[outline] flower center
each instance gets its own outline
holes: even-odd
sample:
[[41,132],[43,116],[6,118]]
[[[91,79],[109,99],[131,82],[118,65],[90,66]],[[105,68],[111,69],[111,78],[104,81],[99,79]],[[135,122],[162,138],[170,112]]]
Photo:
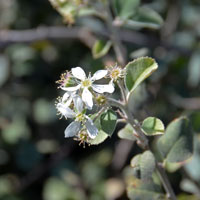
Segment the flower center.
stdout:
[[85,117],[83,113],[80,113],[76,115],[76,120],[81,122],[84,121]]
[[79,144],[80,146],[82,143],[83,147],[84,149],[87,142],[89,146],[90,144],[89,143],[89,139],[90,139],[86,131],[85,130],[81,130],[77,136],[78,137],[73,139],[79,141],[80,141]]
[[89,79],[85,79],[87,80],[82,81],[82,86],[85,87],[89,87],[93,84],[92,83]]
[[111,74],[111,78],[116,79],[119,77],[121,72],[120,69],[116,69],[112,70]]

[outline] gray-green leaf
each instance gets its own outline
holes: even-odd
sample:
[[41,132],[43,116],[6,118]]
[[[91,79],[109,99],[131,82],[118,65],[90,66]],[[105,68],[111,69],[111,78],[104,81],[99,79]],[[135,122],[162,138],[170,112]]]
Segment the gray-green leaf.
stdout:
[[124,20],[124,25],[130,28],[136,29],[141,28],[145,28],[158,29],[162,26],[163,22],[163,20],[161,16],[155,11],[148,7],[144,6],[138,9],[138,14],[129,19],[125,21]]
[[91,116],[90,117],[93,121],[95,117],[96,119],[94,122],[95,125],[98,129],[98,135],[93,139],[91,139],[87,142],[92,145],[97,145],[103,142],[107,139],[109,135],[105,133],[102,129],[100,121],[101,115],[96,118],[96,114],[95,114]]
[[164,132],[165,128],[163,123],[160,119],[153,117],[149,117],[145,119],[142,124],[142,128],[145,134],[146,135],[150,136],[164,134]]
[[158,67],[158,66],[154,59],[149,57],[143,57],[139,58],[130,62],[126,65],[126,71],[125,82],[126,86],[130,92],[134,91],[137,86],[144,80],[152,74]]
[[113,0],[113,6],[115,10],[116,15],[123,19],[127,19],[136,14],[139,6],[140,4],[140,0]]
[[108,134],[106,134],[103,130],[99,130],[98,134],[95,138],[90,140],[89,143],[89,144],[93,145],[97,145],[103,142],[108,138]]
[[136,139],[136,138],[133,134],[133,129],[131,125],[129,124],[128,124],[118,132],[118,137],[122,139],[127,139],[128,140],[135,141]]
[[102,57],[107,54],[112,44],[112,43],[111,41],[107,41],[107,42],[101,40],[97,40],[94,45],[92,49],[92,54],[95,59]]
[[140,154],[132,158],[131,162],[131,166],[135,169],[136,169],[136,173],[140,175],[140,177],[136,177],[144,180],[150,180],[152,177],[152,173],[154,172],[155,168],[155,160],[154,156],[151,151],[146,151],[142,154]]
[[111,109],[108,110],[104,113],[101,115],[100,120],[101,126],[103,131],[107,133],[110,137],[112,135],[115,129],[117,120],[117,116],[115,112]]
[[168,126],[165,133],[162,137],[160,137],[157,143],[158,148],[163,157],[164,158],[169,162],[182,162],[188,159],[192,156],[193,152],[193,132],[188,118],[184,117],[181,117],[171,122]]
[[164,194],[161,193],[161,189],[160,186],[154,183],[153,180],[146,181],[135,179],[133,179],[131,183],[129,185],[127,189],[127,194],[129,199],[132,200],[163,200],[167,199]]

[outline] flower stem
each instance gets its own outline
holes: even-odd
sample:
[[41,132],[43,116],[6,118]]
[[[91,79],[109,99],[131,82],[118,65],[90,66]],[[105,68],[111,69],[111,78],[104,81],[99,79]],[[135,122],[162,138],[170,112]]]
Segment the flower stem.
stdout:
[[93,120],[94,123],[100,115],[109,107],[105,106],[101,108],[98,112],[97,114],[96,112],[96,115]]
[[125,89],[123,85],[122,80],[118,80],[117,83],[120,89],[124,103],[127,104],[127,100],[126,93]]

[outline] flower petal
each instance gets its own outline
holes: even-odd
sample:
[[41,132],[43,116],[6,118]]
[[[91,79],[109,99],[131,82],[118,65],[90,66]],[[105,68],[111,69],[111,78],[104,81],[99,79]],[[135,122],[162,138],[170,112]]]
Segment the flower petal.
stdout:
[[75,67],[77,68],[72,68],[71,71],[72,71],[72,75],[76,78],[82,80],[82,81],[86,79],[86,75],[84,71],[81,67]]
[[69,98],[70,96],[69,92],[65,92],[65,93],[62,98],[62,102],[66,102]]
[[67,105],[67,104],[62,103],[58,103],[56,107],[61,114],[67,118],[74,118],[75,116],[75,112],[72,111]]
[[106,76],[108,72],[107,70],[99,70],[95,72],[91,79],[92,81],[99,80]]
[[60,103],[59,102],[56,106],[57,110],[63,115],[67,114],[66,113],[66,110],[64,106],[64,104]]
[[[70,93],[67,92],[63,95],[62,102],[63,103],[68,107],[71,105],[73,99],[73,95]],[[69,96],[66,95],[68,94]],[[71,95],[69,95],[69,94],[70,94]]]
[[93,105],[93,97],[91,93],[88,89],[89,88],[85,88],[83,89],[82,98],[83,102],[85,103],[88,109],[92,109]]
[[64,133],[65,135],[65,137],[72,137],[76,135],[79,131],[81,127],[81,123],[77,121],[73,121],[75,122],[70,123],[68,127],[66,128]]
[[89,117],[88,120],[87,119],[85,126],[86,124],[87,132],[90,138],[94,139],[97,135],[98,134],[98,130],[96,126],[95,126],[93,122]]
[[74,96],[73,100],[75,107],[79,113],[83,111],[83,102],[79,95],[75,95],[77,96]]
[[76,114],[75,112],[68,107],[64,108],[66,109],[65,117],[68,118],[74,118]]
[[113,93],[115,89],[113,84],[111,83],[110,83],[106,85],[100,85],[92,84],[92,87],[94,91],[98,93],[102,93],[106,92],[109,93]]
[[67,91],[72,92],[77,90],[80,89],[81,85],[80,83],[79,85],[72,87],[61,87],[61,89]]

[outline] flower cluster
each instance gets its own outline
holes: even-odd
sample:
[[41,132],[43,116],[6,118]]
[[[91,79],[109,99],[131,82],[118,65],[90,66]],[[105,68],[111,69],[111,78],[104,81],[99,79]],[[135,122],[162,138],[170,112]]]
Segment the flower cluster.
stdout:
[[101,94],[106,93],[110,93],[110,94],[114,92],[114,85],[112,80],[107,84],[96,84],[95,81],[99,80],[108,76],[109,72],[108,70],[97,70],[92,77],[90,72],[87,77],[84,71],[81,67],[76,67],[65,73],[61,75],[61,79],[57,82],[60,88],[65,91],[64,95],[60,98],[58,100],[56,107],[59,113],[66,118],[70,118],[74,120],[69,125],[65,130],[65,137],[74,137],[78,138],[82,142],[88,142],[89,139],[93,139],[97,136],[98,130],[91,118],[87,114],[87,110],[93,110],[95,100],[97,105],[102,105],[105,101],[105,97]]

